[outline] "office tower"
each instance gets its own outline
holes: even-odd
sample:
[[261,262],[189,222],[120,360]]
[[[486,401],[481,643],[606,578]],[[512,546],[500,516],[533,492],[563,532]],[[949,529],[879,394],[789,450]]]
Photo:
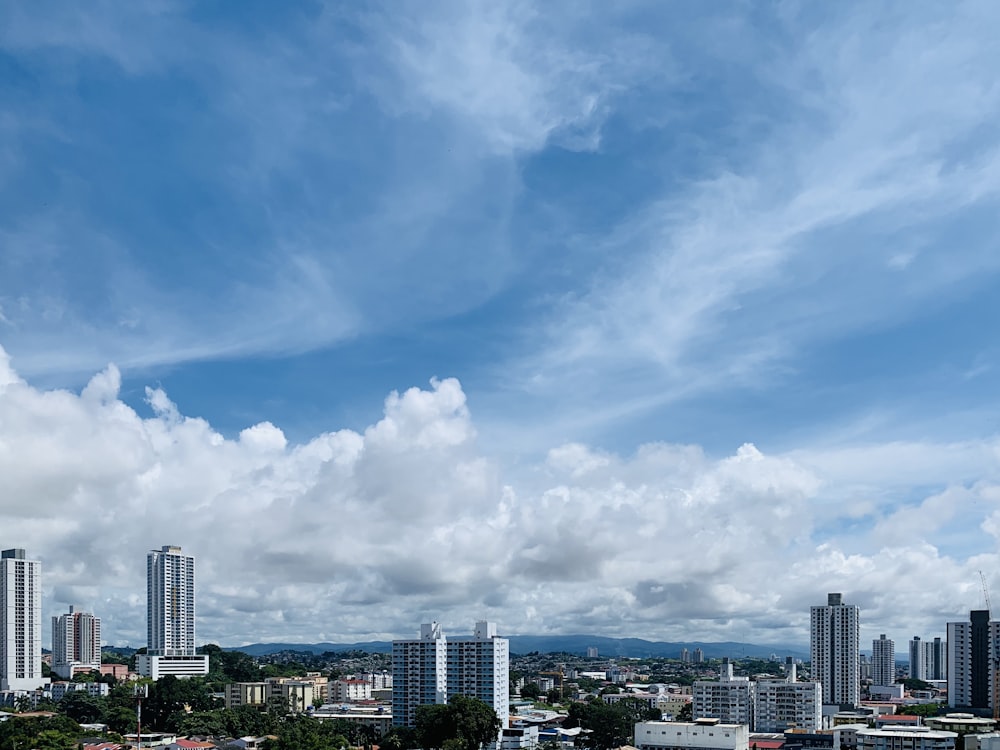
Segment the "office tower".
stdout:
[[157,679],[168,674],[183,677],[208,674],[208,656],[196,654],[195,627],[195,557],[183,553],[180,546],[164,546],[159,550],[150,551],[147,556],[147,653],[137,655],[137,668],[140,674]]
[[26,559],[25,549],[8,549],[0,552],[0,690],[27,691],[42,687],[48,681],[42,677],[41,600],[40,562]]
[[481,699],[493,708],[505,727],[509,716],[509,640],[497,636],[495,623],[481,621],[476,623],[473,635],[448,639],[437,622],[421,625],[419,638],[392,641],[392,674],[393,725],[414,727],[416,708],[421,705],[447,702],[452,696],[460,694]]
[[807,732],[817,732],[822,726],[822,688],[818,682],[797,682],[796,667],[792,658],[787,657],[785,669],[786,675],[784,679],[763,679],[756,682],[753,731],[763,733],[776,733],[791,729],[803,730]]
[[751,682],[748,677],[733,677],[733,667],[728,658],[724,658],[720,671],[720,681],[697,680],[692,684],[692,719],[718,719],[725,723],[753,725],[753,709],[755,694],[755,684]]
[[989,610],[970,611],[969,621],[947,623],[946,662],[949,706],[982,709],[991,709],[993,700],[991,669],[994,647],[1000,637],[1000,623],[990,620]]
[[52,671],[60,677],[71,679],[75,673],[100,670],[101,661],[101,620],[90,613],[78,612],[71,606],[68,614],[52,617]]
[[855,706],[859,705],[860,691],[859,670],[860,666],[859,651],[859,610],[857,606],[843,604],[841,593],[830,593],[826,606],[811,606],[811,677],[822,685],[823,700],[826,704]]
[[881,634],[879,639],[873,641],[872,649],[873,685],[878,686],[892,686],[895,682],[895,664],[894,641],[886,638],[885,634]]

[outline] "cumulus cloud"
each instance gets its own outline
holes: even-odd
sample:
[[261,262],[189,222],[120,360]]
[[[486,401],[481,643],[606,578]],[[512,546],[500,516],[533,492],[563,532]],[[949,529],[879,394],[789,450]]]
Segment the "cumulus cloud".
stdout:
[[[231,644],[261,640],[350,640],[404,635],[431,617],[464,629],[477,617],[496,618],[506,633],[587,631],[658,638],[743,639],[764,642],[804,643],[807,607],[837,589],[862,606],[873,629],[935,633],[970,605],[971,570],[996,568],[1000,491],[987,481],[921,495],[875,512],[870,528],[853,526],[848,509],[831,513],[828,499],[840,480],[791,456],[768,455],[748,443],[727,457],[712,457],[696,446],[648,444],[626,457],[577,443],[553,447],[543,463],[514,472],[483,452],[462,385],[452,378],[387,396],[382,418],[366,429],[327,431],[301,443],[290,443],[279,427],[264,421],[227,438],[202,419],[188,416],[160,389],[149,389],[144,415],[118,398],[120,375],[112,364],[78,393],[39,389],[19,378],[0,349],[0,467],[3,546],[23,546],[43,561],[46,611],[54,612],[71,603],[91,608],[104,618],[110,642],[143,643],[144,557],[147,549],[177,543],[198,557],[200,638]],[[957,553],[935,545],[935,533],[960,517],[972,541]]]

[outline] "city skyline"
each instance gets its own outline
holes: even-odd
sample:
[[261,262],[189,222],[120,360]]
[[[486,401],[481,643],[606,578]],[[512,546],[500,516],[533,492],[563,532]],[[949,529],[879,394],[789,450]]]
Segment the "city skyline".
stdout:
[[0,7],[0,541],[42,561],[45,616],[76,606],[99,617],[108,643],[146,645],[144,555],[166,540],[198,556],[198,638],[220,643],[394,640],[432,617],[451,631],[484,619],[508,634],[582,633],[653,640],[809,644],[809,608],[833,590],[862,610],[861,641],[943,637],[945,623],[963,619],[1000,586],[1000,347],[993,323],[1000,313],[1000,158],[997,5],[981,2],[715,4],[699,2],[283,3],[196,4],[166,0],[86,4],[52,0]]

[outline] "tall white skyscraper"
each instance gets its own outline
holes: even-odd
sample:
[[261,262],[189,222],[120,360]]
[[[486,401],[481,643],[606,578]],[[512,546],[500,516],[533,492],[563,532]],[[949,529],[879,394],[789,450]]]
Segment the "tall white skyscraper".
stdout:
[[414,726],[416,708],[421,705],[447,702],[454,695],[463,695],[480,699],[492,707],[505,727],[509,717],[509,640],[497,636],[495,623],[481,621],[476,623],[473,635],[447,639],[438,623],[421,624],[420,638],[393,641],[392,659],[393,669],[393,724],[399,726]]
[[147,556],[147,653],[138,655],[137,668],[140,673],[155,679],[170,674],[182,677],[208,674],[208,655],[197,655],[195,633],[195,557],[183,553],[180,546],[164,546],[159,550],[150,551]]
[[895,682],[895,664],[894,641],[886,638],[885,634],[881,634],[879,639],[873,640],[872,651],[872,684],[876,686],[892,686]]
[[71,679],[75,673],[99,670],[101,663],[101,620],[90,613],[76,612],[72,606],[68,614],[52,617],[52,672],[67,679]]
[[41,597],[40,562],[26,559],[25,549],[8,549],[0,552],[0,690],[34,690],[48,682],[42,676],[41,653]]
[[830,593],[826,606],[811,606],[811,677],[821,684],[824,703],[828,704],[858,706],[860,697],[859,662],[860,615],[858,606],[843,604],[841,593]]

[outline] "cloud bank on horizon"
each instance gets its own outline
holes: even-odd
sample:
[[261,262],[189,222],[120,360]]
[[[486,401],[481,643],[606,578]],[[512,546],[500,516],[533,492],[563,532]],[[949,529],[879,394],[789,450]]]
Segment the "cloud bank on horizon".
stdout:
[[[804,641],[810,604],[823,603],[826,589],[845,590],[849,601],[862,605],[867,628],[934,634],[978,596],[978,569],[997,571],[1000,528],[1000,444],[875,446],[861,461],[833,452],[767,456],[749,443],[717,460],[696,446],[651,442],[624,457],[575,443],[558,446],[514,480],[477,446],[477,431],[461,385],[452,378],[387,396],[382,418],[361,432],[342,428],[293,446],[273,423],[258,423],[227,439],[203,419],[184,416],[163,390],[147,388],[144,417],[119,399],[120,373],[114,365],[95,375],[81,392],[36,389],[17,376],[5,356],[0,359],[0,469],[5,539],[43,560],[47,612],[73,603],[91,608],[105,619],[110,642],[141,644],[144,632],[144,554],[151,547],[179,543],[199,560],[199,635],[228,645],[268,640],[351,641],[404,635],[432,616],[458,627],[482,617],[499,620],[507,633],[583,632],[673,640],[695,639],[792,643]],[[920,461],[925,482],[950,476],[980,477],[907,504],[867,499],[900,481],[900,466]],[[961,547],[949,555],[929,540],[954,532]]]
[[487,615],[511,633],[580,631],[670,639],[804,641],[808,607],[837,589],[863,608],[864,627],[901,638],[942,634],[945,621],[981,604],[978,570],[1000,587],[1000,508],[996,321],[1000,318],[1000,54],[993,38],[1000,7],[988,2],[743,6],[698,3],[241,3],[239,7],[150,0],[80,4],[49,0],[0,6],[0,546],[26,546],[45,563],[46,606],[89,605],[105,618],[109,639],[142,643],[143,559],[147,548],[179,543],[199,557],[201,636],[226,643],[260,640],[352,640],[406,634],[431,617],[459,630]]

